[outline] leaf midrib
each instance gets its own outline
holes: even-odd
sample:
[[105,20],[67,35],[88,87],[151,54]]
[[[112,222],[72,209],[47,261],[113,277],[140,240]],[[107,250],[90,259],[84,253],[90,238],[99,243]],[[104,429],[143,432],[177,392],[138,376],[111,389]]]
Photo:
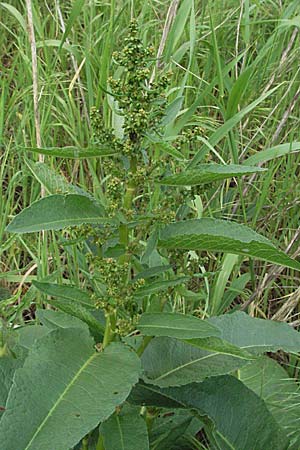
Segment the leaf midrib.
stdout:
[[[156,328],[160,329],[169,330],[176,330],[184,332],[199,332],[199,330],[195,328],[196,329],[191,328],[187,329],[188,328],[176,327],[177,326],[168,327],[164,325],[145,325],[141,324],[139,328],[143,331],[144,328],[153,329],[155,330]],[[211,329],[214,327],[207,327],[207,332],[212,332],[215,330]],[[204,336],[207,337],[211,337],[216,335],[210,335],[208,336]],[[199,335],[199,338],[203,337]],[[187,339],[189,338],[184,338]]]
[[[111,220],[110,218],[106,218],[102,216],[90,216],[86,217],[81,217],[77,219],[72,218],[70,219],[66,219],[54,220],[47,222],[47,225],[59,224],[64,223],[79,223],[87,220],[89,221],[100,220],[98,219],[104,220],[110,222]],[[44,225],[45,225],[45,222],[44,221],[40,223],[34,223],[33,227]]]
[[[159,378],[152,379],[152,381],[158,381],[163,379],[173,373],[187,367],[188,366],[206,359],[216,356],[224,354],[225,353],[217,352],[216,353],[210,354],[200,358],[190,361],[167,372],[158,377]],[[245,359],[245,358],[235,355],[228,353],[229,356],[240,359]]]
[[81,374],[88,366],[98,355],[100,354],[95,352],[91,356],[82,366],[64,390],[52,407],[33,435],[31,439],[27,445],[24,449],[25,450],[30,450],[30,447],[32,443],[33,443],[37,436],[41,431],[48,420],[52,415],[55,410],[61,402],[71,388],[75,383]]

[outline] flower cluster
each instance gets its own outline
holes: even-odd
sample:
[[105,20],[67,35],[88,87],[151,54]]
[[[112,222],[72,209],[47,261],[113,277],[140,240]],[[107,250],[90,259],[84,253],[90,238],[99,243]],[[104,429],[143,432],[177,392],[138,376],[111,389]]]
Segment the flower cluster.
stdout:
[[112,128],[109,128],[105,126],[102,115],[100,110],[98,110],[94,107],[92,107],[90,112],[91,124],[93,132],[93,137],[94,143],[106,147],[113,148],[116,152],[120,151],[121,147],[121,143],[119,139],[117,139],[114,133]]
[[109,84],[113,94],[118,101],[118,106],[124,116],[124,133],[123,152],[131,155],[139,149],[142,138],[148,132],[158,127],[165,112],[166,100],[164,92],[167,87],[169,82],[169,74],[161,75],[159,80],[155,81],[150,84],[149,80],[150,76],[150,66],[153,61],[153,55],[154,51],[153,47],[144,47],[141,40],[138,36],[138,29],[136,21],[132,20],[129,29],[129,35],[125,40],[125,45],[122,51],[113,53],[114,61],[124,68],[124,76],[120,79],[109,78]]
[[134,297],[134,294],[137,289],[144,285],[144,280],[140,279],[133,282],[129,281],[129,264],[125,262],[119,263],[116,259],[110,258],[93,257],[92,261],[94,276],[100,280],[105,287],[105,295],[102,297],[97,299],[96,303],[97,307],[101,308],[108,312],[115,310],[126,316],[122,318],[134,317],[138,312],[138,305]]
[[190,145],[190,146],[196,142],[198,137],[203,135],[203,128],[199,126],[195,126],[195,127],[184,130],[181,133],[177,138],[174,144],[175,147],[180,149],[183,145]]

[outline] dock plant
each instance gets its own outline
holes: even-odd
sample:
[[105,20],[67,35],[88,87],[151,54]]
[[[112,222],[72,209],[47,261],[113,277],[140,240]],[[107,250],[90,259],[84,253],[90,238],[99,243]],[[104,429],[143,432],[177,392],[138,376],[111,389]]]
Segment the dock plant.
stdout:
[[[49,274],[33,282],[28,295],[37,320],[15,328],[3,319],[0,358],[0,422],[1,450],[142,450],[193,449],[280,450],[299,447],[299,435],[290,433],[276,407],[276,398],[284,372],[274,356],[276,352],[295,353],[300,351],[300,334],[285,323],[255,318],[232,297],[223,299],[221,271],[209,271],[209,261],[217,253],[225,253],[229,266],[232,262],[260,260],[299,271],[300,264],[278,248],[274,243],[244,224],[209,216],[201,208],[201,197],[207,186],[230,181],[241,184],[246,177],[264,172],[262,168],[250,165],[216,163],[203,152],[203,129],[192,124],[174,135],[165,132],[178,116],[178,99],[173,97],[168,85],[173,74],[157,64],[154,47],[143,46],[137,22],[133,19],[122,50],[112,54],[111,73],[105,86],[100,86],[106,100],[90,111],[92,132],[90,144],[85,148],[31,148],[24,151],[70,159],[85,158],[100,176],[97,191],[89,192],[64,180],[61,192],[52,192],[16,214],[7,227],[7,233],[34,233],[47,243],[56,235],[60,236],[60,252],[74,252],[78,264],[76,269],[67,266],[62,274]],[[207,285],[221,296],[208,303],[203,293]],[[77,271],[78,285],[69,282],[68,275],[73,270]],[[273,381],[270,393],[263,379],[267,372]],[[294,380],[283,387],[296,394]]]

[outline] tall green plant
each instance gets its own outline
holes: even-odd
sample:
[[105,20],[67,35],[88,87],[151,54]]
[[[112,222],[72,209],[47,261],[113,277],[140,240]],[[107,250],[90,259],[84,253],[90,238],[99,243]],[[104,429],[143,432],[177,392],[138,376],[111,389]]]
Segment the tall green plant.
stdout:
[[[6,229],[14,234],[67,228],[62,241],[66,248],[73,245],[79,260],[80,276],[84,281],[85,289],[65,283],[56,285],[51,278],[33,283],[34,289],[47,295],[47,302],[56,309],[37,309],[38,324],[11,330],[3,323],[0,366],[4,381],[0,390],[0,431],[3,450],[15,450],[124,449],[128,450],[192,448],[190,436],[203,436],[211,448],[249,450],[297,448],[299,437],[289,436],[284,423],[279,423],[266,399],[259,396],[257,386],[246,382],[246,368],[256,367],[265,352],[300,352],[300,335],[286,324],[252,318],[240,312],[209,318],[199,288],[203,275],[200,269],[206,261],[203,251],[228,253],[262,260],[300,270],[300,264],[281,251],[270,241],[244,225],[209,217],[197,218],[196,200],[204,185],[261,171],[253,166],[198,164],[197,152],[191,163],[185,161],[194,149],[202,129],[185,130],[170,142],[164,132],[166,125],[172,122],[176,128],[177,109],[167,103],[168,74],[157,74],[157,81],[149,82],[154,49],[144,47],[138,35],[137,23],[133,20],[123,51],[112,54],[118,77],[110,77],[105,88],[115,124],[115,128],[107,129],[101,110],[93,110],[91,115],[94,131],[92,148],[83,149],[30,149],[46,154],[70,157],[112,157],[102,161],[98,200],[88,193],[72,187],[71,193],[50,195],[32,204],[16,216]],[[178,304],[183,304],[187,314],[175,311]],[[175,426],[165,420],[173,416]]]

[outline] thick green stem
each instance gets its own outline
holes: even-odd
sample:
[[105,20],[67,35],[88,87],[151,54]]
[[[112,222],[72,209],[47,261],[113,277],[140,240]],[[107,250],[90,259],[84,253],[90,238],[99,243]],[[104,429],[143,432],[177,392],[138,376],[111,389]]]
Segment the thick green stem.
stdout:
[[100,433],[96,448],[96,450],[105,450],[103,438],[101,434]]
[[114,313],[109,313],[111,314],[107,314],[106,319],[106,323],[104,336],[102,345],[104,349],[109,343],[113,341],[115,335],[114,330],[114,321],[115,323]]
[[87,435],[86,437],[82,439],[82,450],[88,450],[88,444],[89,438]]
[[[123,202],[123,207],[126,212],[131,210],[132,208],[132,204],[134,195],[136,190],[136,186],[133,180],[129,180],[126,189]],[[129,242],[129,232],[127,224],[121,224],[119,228],[120,243],[127,247]],[[137,167],[137,162],[135,157],[133,157],[130,162],[130,170],[132,174],[136,173]],[[127,260],[127,258],[123,259],[121,259],[121,261],[123,260]]]
[[137,352],[136,352],[138,356],[141,356],[153,338],[154,337],[149,336],[145,336],[147,337],[144,337],[142,342],[138,349],[137,348]]

